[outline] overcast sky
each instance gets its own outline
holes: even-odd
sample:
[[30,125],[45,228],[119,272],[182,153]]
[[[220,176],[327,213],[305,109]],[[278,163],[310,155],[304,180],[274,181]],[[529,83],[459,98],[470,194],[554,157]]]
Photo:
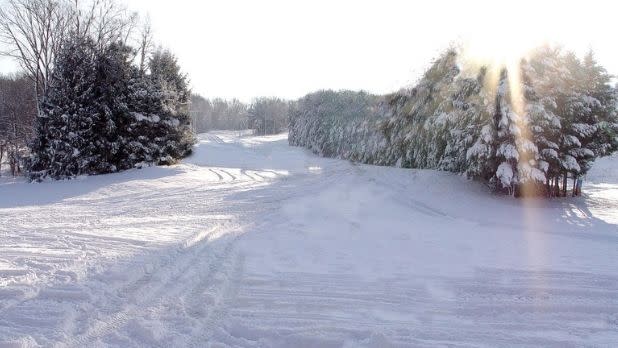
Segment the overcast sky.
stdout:
[[[126,0],[128,7],[144,15],[149,14],[159,43],[169,48],[178,56],[183,69],[189,74],[194,91],[209,97],[238,98],[246,102],[257,96],[273,96],[296,98],[317,89],[362,89],[377,93],[386,93],[414,83],[435,56],[452,42],[459,41],[467,42],[481,55],[500,56],[516,54],[521,48],[546,40],[559,41],[580,53],[593,47],[600,62],[612,73],[618,74],[617,6],[608,1],[473,1],[402,1],[268,0],[174,1]],[[0,71],[14,70],[14,65],[2,59]]]

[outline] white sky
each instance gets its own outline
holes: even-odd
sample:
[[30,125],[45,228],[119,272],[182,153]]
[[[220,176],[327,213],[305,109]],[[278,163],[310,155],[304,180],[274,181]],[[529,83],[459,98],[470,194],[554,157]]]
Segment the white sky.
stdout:
[[[414,82],[439,52],[456,40],[465,41],[482,54],[500,57],[518,52],[522,48],[546,39],[563,42],[565,46],[581,53],[593,47],[599,60],[611,73],[618,74],[617,6],[608,1],[455,1],[427,0],[415,2],[390,0],[372,1],[299,0],[291,1],[264,0],[176,1],[126,0],[129,8],[150,15],[157,41],[177,54],[184,71],[189,74],[194,91],[208,97],[238,98],[246,102],[257,96],[276,96],[293,99],[319,89],[363,89],[377,93],[391,92]],[[12,70],[14,66],[0,59],[0,71]]]

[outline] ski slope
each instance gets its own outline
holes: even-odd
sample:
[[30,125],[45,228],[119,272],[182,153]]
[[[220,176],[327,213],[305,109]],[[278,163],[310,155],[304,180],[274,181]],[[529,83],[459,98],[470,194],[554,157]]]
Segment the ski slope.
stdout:
[[551,347],[618,347],[618,158],[599,160],[584,188],[586,197],[560,200],[518,200],[489,194],[482,185],[450,173],[355,165],[345,161],[315,157],[302,149],[287,146],[286,135],[260,137],[242,136],[234,132],[215,132],[202,135],[193,155],[180,164],[67,181],[32,184],[6,179],[0,182],[0,347],[56,346],[61,347],[436,347],[546,346]]

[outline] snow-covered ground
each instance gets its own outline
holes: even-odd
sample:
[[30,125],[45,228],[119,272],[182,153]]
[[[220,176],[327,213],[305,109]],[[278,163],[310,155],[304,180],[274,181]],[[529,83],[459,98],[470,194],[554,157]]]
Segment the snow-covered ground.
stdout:
[[0,347],[43,346],[144,346],[285,347],[496,346],[618,347],[618,158],[599,160],[585,187],[586,197],[560,200],[518,200],[490,195],[481,185],[449,173],[356,165],[338,160],[319,158],[299,148],[288,147],[286,136],[240,137],[230,131],[202,135],[194,155],[177,166],[149,168],[70,181],[29,184],[12,180],[0,182]]

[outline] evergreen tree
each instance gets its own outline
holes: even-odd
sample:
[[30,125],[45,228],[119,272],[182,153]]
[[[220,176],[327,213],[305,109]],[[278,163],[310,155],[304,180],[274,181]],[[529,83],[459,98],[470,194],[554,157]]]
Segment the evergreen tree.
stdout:
[[28,169],[32,179],[40,180],[46,177],[57,179],[70,177],[83,174],[95,173],[105,161],[99,149],[106,142],[96,128],[107,122],[106,115],[99,113],[96,107],[95,87],[96,53],[92,40],[77,37],[65,43],[58,57],[51,80],[49,90],[42,102],[36,124],[36,135],[31,148],[31,156],[28,162]]
[[350,104],[340,104],[345,92],[316,93],[302,98],[294,108],[290,120],[290,144],[305,146],[322,155],[342,157],[365,163],[446,170],[460,173],[489,182],[496,190],[517,194],[566,194],[567,177],[578,178],[585,174],[595,158],[617,150],[618,126],[616,111],[616,91],[609,84],[609,76],[595,61],[591,53],[581,60],[558,47],[544,46],[534,51],[516,67],[501,70],[494,79],[495,67],[470,64],[461,58],[456,50],[450,50],[438,58],[415,87],[387,96],[381,105],[389,110],[383,111],[379,106],[368,108],[370,116],[347,117],[344,111],[353,110],[358,115],[365,115],[360,111],[360,101],[350,100]]
[[98,173],[112,172],[123,169],[131,168],[133,163],[130,159],[130,153],[126,152],[127,143],[131,141],[133,135],[129,133],[127,120],[130,116],[130,110],[132,106],[128,97],[128,83],[137,70],[131,63],[133,52],[131,48],[117,41],[105,47],[97,54],[95,83],[94,90],[96,100],[94,106],[99,114],[103,116],[100,123],[96,125],[95,131],[101,136],[102,140],[98,146],[103,158],[98,169]]
[[37,123],[37,133],[29,163],[30,176],[34,181],[49,177],[60,179],[85,174],[107,173],[149,164],[170,164],[189,154],[194,141],[188,109],[190,94],[185,76],[181,74],[175,58],[167,51],[158,51],[150,62],[151,75],[145,75],[136,67],[131,64],[133,53],[131,48],[121,43],[97,46],[89,39],[76,37],[66,42],[57,59],[50,90],[45,97]]
[[157,164],[169,164],[191,153],[192,146],[195,142],[195,137],[190,125],[191,119],[189,112],[190,94],[186,75],[182,74],[176,59],[169,50],[159,50],[154,53],[149,62],[149,68],[150,72],[149,79],[150,86],[147,90],[148,99],[155,99],[148,105],[140,105],[146,108],[146,114],[150,117],[149,122],[157,124],[152,129],[151,137],[155,143],[157,152],[154,159]]
[[519,120],[520,116],[515,113],[510,106],[511,96],[509,90],[509,83],[507,69],[502,69],[497,87],[495,107],[494,121],[496,132],[496,162],[498,166],[496,170],[494,179],[499,189],[505,190],[510,193],[513,192],[518,181],[517,170],[520,157],[516,142],[517,138],[521,136],[522,132],[520,128]]
[[541,97],[539,93],[538,85],[543,85],[540,82],[536,85],[534,84],[542,78],[543,67],[537,67],[540,71],[531,65],[529,61],[525,60],[521,62],[522,72],[522,86],[524,94],[526,106],[526,116],[529,121],[528,129],[531,141],[536,145],[538,154],[537,157],[537,167],[543,174],[545,178],[545,192],[549,194],[552,190],[552,178],[558,177],[559,173],[556,169],[559,165],[558,150],[560,149],[558,144],[561,130],[561,126],[560,119],[550,110],[555,109],[555,101],[549,96]]

